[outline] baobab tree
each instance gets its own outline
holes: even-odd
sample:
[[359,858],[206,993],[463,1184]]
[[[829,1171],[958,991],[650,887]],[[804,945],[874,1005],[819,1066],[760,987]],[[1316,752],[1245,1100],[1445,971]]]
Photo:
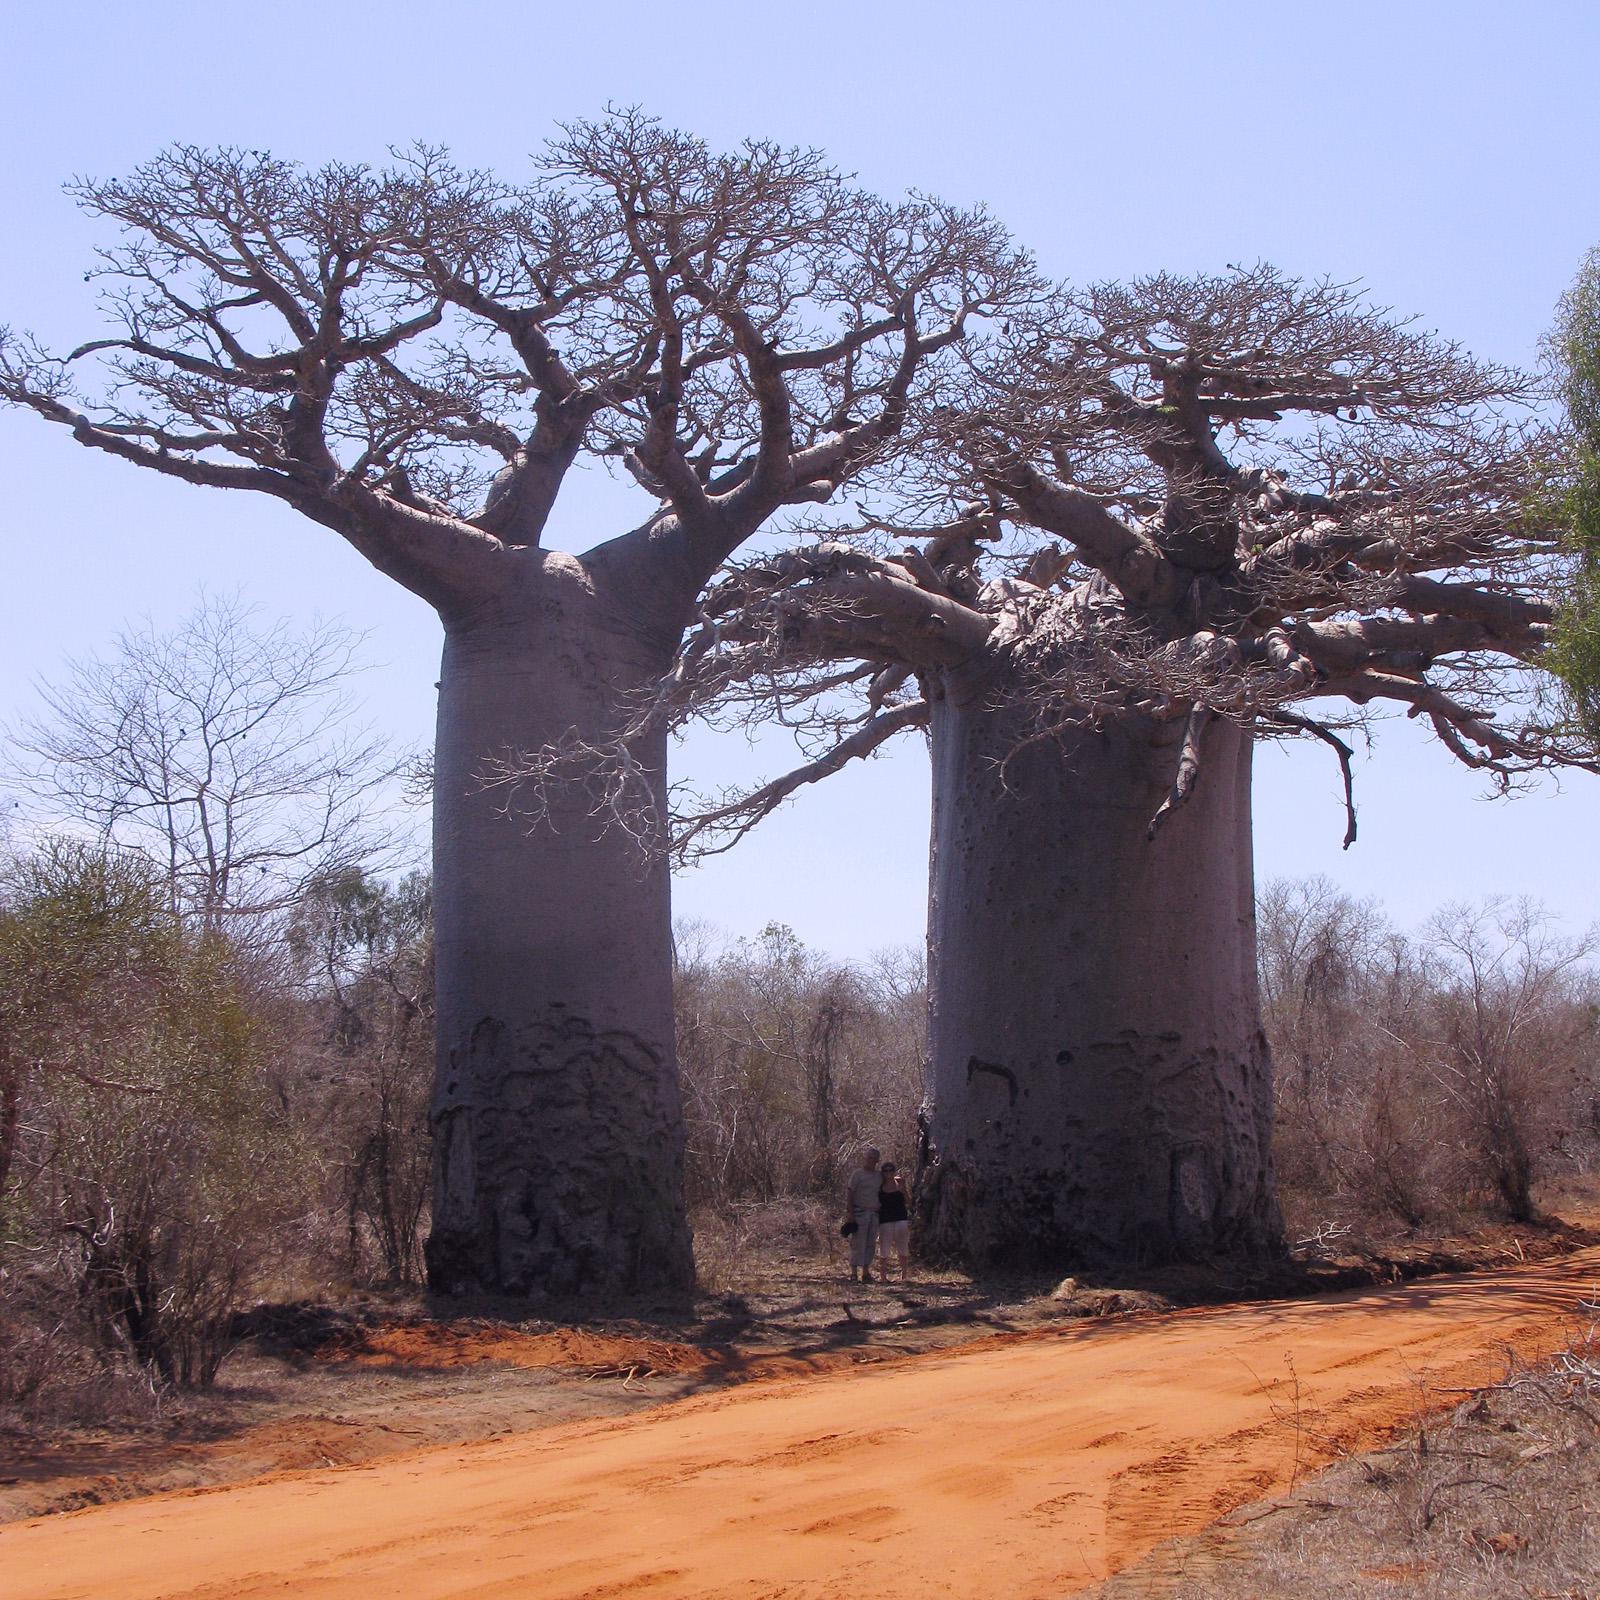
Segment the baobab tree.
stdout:
[[[754,142],[727,156],[632,112],[573,126],[547,148],[530,182],[512,186],[419,149],[382,170],[336,163],[311,171],[260,153],[175,148],[120,180],[75,183],[81,206],[124,230],[99,265],[111,331],[60,358],[15,335],[0,344],[0,393],[102,451],[190,484],[269,494],[344,537],[376,567],[436,607],[445,629],[434,774],[438,1045],[430,1280],[438,1290],[521,1292],[686,1285],[692,1270],[682,1196],[682,1124],[673,1058],[668,872],[596,826],[582,785],[552,796],[532,836],[502,818],[479,770],[496,751],[608,739],[627,721],[627,698],[667,668],[704,583],[740,545],[788,507],[826,501],[884,451],[935,391],[969,323],[1032,294],[1032,270],[988,217],[920,198],[890,205],[846,183],[817,153]],[[652,508],[639,525],[574,556],[540,546],[568,472],[584,456],[614,462],[641,487]],[[664,800],[666,734],[651,728],[626,745],[631,783]]]
[[977,1258],[1123,1261],[1270,1252],[1280,1234],[1270,1161],[1270,1059],[1258,1016],[1250,765],[1260,737],[1314,737],[1338,756],[1353,841],[1349,728],[1389,705],[1423,721],[1453,758],[1505,786],[1545,765],[1584,761],[1583,748],[1542,718],[1532,680],[1551,632],[1554,543],[1522,511],[1540,441],[1523,424],[1529,383],[1364,304],[1348,286],[1291,281],[1265,267],[1065,293],[1046,314],[1016,319],[1007,359],[989,360],[925,439],[925,506],[737,567],[711,592],[674,668],[637,717],[766,715],[775,704],[829,738],[810,764],[758,790],[689,804],[676,843],[685,852],[722,848],[801,786],[919,726],[932,740],[933,828],[929,924],[930,1038],[924,1197],[932,1243]]

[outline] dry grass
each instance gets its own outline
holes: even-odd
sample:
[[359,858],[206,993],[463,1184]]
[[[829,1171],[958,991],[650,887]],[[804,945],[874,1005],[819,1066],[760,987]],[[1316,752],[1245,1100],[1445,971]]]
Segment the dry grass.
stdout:
[[1509,1367],[1501,1382],[1463,1397],[1419,1391],[1416,1420],[1386,1448],[1338,1463],[1275,1500],[1245,1507],[1194,1538],[1174,1541],[1094,1591],[1097,1600],[1408,1600],[1593,1600],[1600,1590],[1600,1311],[1592,1305],[1570,1348],[1542,1368]]
[[736,1293],[771,1274],[801,1268],[808,1270],[842,1255],[843,1240],[836,1233],[838,1220],[820,1200],[799,1197],[774,1203],[742,1201],[698,1207],[691,1219],[694,1233],[696,1269],[702,1291],[709,1294]]

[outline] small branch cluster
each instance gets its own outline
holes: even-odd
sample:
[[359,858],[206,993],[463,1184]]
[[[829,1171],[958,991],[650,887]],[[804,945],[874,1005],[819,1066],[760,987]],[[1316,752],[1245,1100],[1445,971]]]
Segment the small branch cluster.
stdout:
[[484,789],[501,792],[501,812],[531,830],[554,826],[555,815],[579,802],[600,835],[619,829],[636,843],[645,856],[658,852],[666,828],[657,797],[656,773],[641,761],[637,746],[647,729],[643,726],[601,743],[582,740],[573,731],[555,743],[534,751],[506,751],[484,757],[476,776]]

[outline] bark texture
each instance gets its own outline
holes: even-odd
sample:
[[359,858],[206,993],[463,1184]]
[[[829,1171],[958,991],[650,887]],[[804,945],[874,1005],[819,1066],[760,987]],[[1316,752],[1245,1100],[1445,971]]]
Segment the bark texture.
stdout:
[[1528,684],[1554,638],[1552,534],[1529,516],[1529,484],[1547,480],[1547,447],[1520,409],[1535,385],[1362,303],[1348,284],[1290,280],[1265,264],[1209,277],[1152,276],[1055,295],[1004,323],[959,403],[930,416],[921,457],[934,475],[913,523],[867,514],[861,529],[744,564],[707,596],[674,675],[691,705],[745,711],[763,693],[792,726],[804,705],[836,741],[797,772],[707,812],[681,835],[690,849],[735,836],[795,790],[926,719],[933,730],[935,808],[930,940],[931,1078],[924,1189],[933,1244],[963,1256],[1136,1261],[1271,1249],[1279,1233],[1268,1154],[1269,1063],[1257,1020],[1251,892],[1249,738],[1313,736],[1338,757],[1349,845],[1357,837],[1350,746],[1341,735],[1371,705],[1404,705],[1460,762],[1505,786],[1529,770],[1594,763],[1593,752]]
[[[457,167],[441,149],[416,147],[380,169],[334,162],[313,171],[263,152],[176,145],[123,177],[73,186],[84,209],[124,230],[95,267],[107,279],[105,335],[58,356],[0,326],[0,403],[25,406],[87,446],[185,483],[270,495],[345,538],[369,563],[437,608],[446,626],[437,763],[437,882],[440,1067],[431,1279],[442,1290],[560,1291],[684,1284],[690,1278],[671,1031],[668,889],[664,864],[646,868],[628,835],[599,826],[621,775],[623,827],[658,828],[664,812],[664,733],[629,726],[617,700],[665,671],[700,592],[722,563],[785,508],[819,505],[879,466],[964,377],[967,330],[1037,301],[1045,288],[1031,260],[983,210],[962,211],[918,195],[889,203],[846,182],[820,152],[751,139],[723,154],[632,109],[565,125],[522,182]],[[619,466],[656,508],[643,522],[574,560],[538,549],[568,472],[583,456]],[[599,755],[590,784],[554,782],[529,803],[548,817],[532,839],[477,782],[486,761],[551,774],[550,751]]]
[[1216,722],[1204,732],[1202,775],[1192,796],[1151,839],[1148,825],[1172,782],[1182,725],[1124,721],[1023,747],[1019,714],[945,697],[931,707],[934,804],[930,922],[929,1140],[922,1196],[930,1248],[976,1261],[1121,1264],[1268,1252],[1280,1242],[1270,1157],[1271,1065],[1257,1005],[1250,804],[1251,740],[1233,724]]
[[[561,1294],[688,1287],[693,1270],[682,1192],[683,1140],[674,1051],[668,868],[620,831],[603,832],[580,785],[545,793],[549,815],[534,825],[506,810],[505,792],[484,790],[477,774],[496,751],[538,749],[570,734],[600,744],[622,721],[618,697],[650,683],[670,655],[674,634],[638,625],[573,557],[528,551],[517,559],[518,577],[491,600],[448,618],[439,703],[435,806],[438,1071],[434,1105],[435,1188],[427,1262],[431,1287],[445,1293]],[[634,749],[645,783],[664,783],[665,734],[641,740]]]

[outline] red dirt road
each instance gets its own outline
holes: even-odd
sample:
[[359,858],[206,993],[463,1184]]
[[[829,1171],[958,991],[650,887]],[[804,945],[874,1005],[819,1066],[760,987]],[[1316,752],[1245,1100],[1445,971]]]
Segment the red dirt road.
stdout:
[[1373,1439],[1414,1413],[1420,1376],[1445,1387],[1491,1376],[1509,1343],[1530,1356],[1563,1343],[1600,1274],[1600,1248],[1557,1261],[1336,1297],[1183,1312],[993,1339],[888,1366],[748,1385],[619,1420],[569,1425],[479,1445],[421,1451],[361,1467],[279,1475],[252,1483],[117,1504],[0,1528],[0,1595],[6,1600],[234,1600],[262,1596],[573,1600],[642,1595],[657,1600],[820,1600],[1005,1594],[1013,1600],[1058,1596],[1118,1570],[1167,1537],[1198,1529],[1234,1506],[1286,1487],[1294,1472]]

